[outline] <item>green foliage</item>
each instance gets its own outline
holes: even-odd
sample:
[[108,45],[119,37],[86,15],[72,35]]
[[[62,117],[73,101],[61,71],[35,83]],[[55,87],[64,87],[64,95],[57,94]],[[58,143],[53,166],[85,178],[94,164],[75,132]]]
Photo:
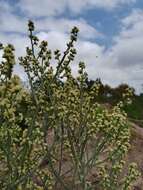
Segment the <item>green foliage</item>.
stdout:
[[[99,92],[97,97],[95,97],[94,101],[96,101],[99,103],[103,104],[107,104],[111,107],[115,106],[119,101],[123,101],[124,103],[124,109],[126,112],[129,119],[135,123],[139,124],[142,128],[143,126],[143,94],[137,95],[135,94],[135,90],[127,85],[128,84],[122,84],[115,88],[113,88],[108,85],[103,85],[100,79],[98,79],[95,81],[91,80],[86,82],[87,84],[87,90],[91,89],[91,88],[94,84],[98,84],[99,88]],[[130,104],[126,104],[127,101],[131,103]]]
[[130,119],[132,121],[138,124],[142,127],[143,127],[143,94],[138,95],[134,96],[133,101],[132,99],[132,104],[129,105],[125,107],[125,111],[127,112],[128,116]]
[[[10,45],[3,47],[5,61],[1,63],[0,72],[0,116],[0,188],[6,190],[13,190],[17,189],[22,190],[55,189],[75,189],[90,190],[95,189],[128,190],[133,182],[139,174],[135,164],[130,166],[128,176],[123,176],[122,169],[124,165],[124,159],[129,147],[130,129],[127,121],[126,114],[122,111],[123,103],[121,102],[110,111],[104,108],[94,101],[98,97],[99,87],[99,82],[96,83],[87,91],[87,74],[85,71],[85,64],[82,62],[79,63],[78,77],[74,77],[71,72],[71,68],[70,64],[74,59],[76,52],[74,45],[77,39],[78,30],[75,26],[70,33],[70,40],[67,44],[67,47],[63,55],[58,49],[54,53],[57,64],[56,70],[54,70],[51,63],[52,53],[49,49],[46,41],[39,42],[38,38],[33,34],[34,28],[33,22],[29,21],[29,36],[31,43],[31,47],[26,47],[26,56],[19,58],[20,65],[22,65],[28,77],[30,88],[29,92],[22,88],[18,76],[12,76],[12,70],[15,62],[14,60],[13,47]],[[28,128],[24,130],[19,125],[24,120]],[[98,176],[92,180],[92,174]]]

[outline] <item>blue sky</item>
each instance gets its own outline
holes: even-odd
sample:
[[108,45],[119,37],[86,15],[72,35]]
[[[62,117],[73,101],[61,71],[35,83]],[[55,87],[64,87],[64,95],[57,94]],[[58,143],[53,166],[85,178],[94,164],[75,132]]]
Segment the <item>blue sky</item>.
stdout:
[[[103,82],[115,86],[121,83],[127,83],[137,89],[137,92],[142,92],[141,84],[143,84],[143,15],[143,0],[53,0],[0,0],[0,41],[4,43],[14,43],[16,50],[16,55],[19,56],[24,55],[25,51],[25,47],[29,44],[27,36],[27,22],[30,18],[35,21],[37,32],[37,36],[42,40],[47,40],[51,49],[53,50],[58,48],[62,51],[64,51],[66,41],[68,40],[68,33],[73,26],[78,26],[80,30],[79,39],[76,45],[78,52],[76,59],[72,67],[74,74],[77,70],[77,63],[81,60],[86,62],[87,70],[90,78],[95,79],[99,76]],[[21,68],[17,65],[15,68],[15,72],[20,75],[22,79],[25,79],[25,75]]]

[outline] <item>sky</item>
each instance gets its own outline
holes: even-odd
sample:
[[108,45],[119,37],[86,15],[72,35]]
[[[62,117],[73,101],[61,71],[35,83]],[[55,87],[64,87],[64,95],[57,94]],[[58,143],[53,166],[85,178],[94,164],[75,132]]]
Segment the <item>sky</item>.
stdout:
[[[143,92],[142,83],[143,85],[143,0],[0,0],[0,42],[5,43],[3,44],[12,43],[15,47],[17,57],[25,54],[25,49],[29,44],[29,40],[27,36],[27,24],[29,19],[34,21],[36,30],[36,35],[42,40],[47,40],[51,50],[60,49],[62,53],[65,49],[69,38],[69,33],[73,26],[77,26],[80,31],[78,40],[76,44],[77,52],[78,53],[72,67],[73,73],[76,74],[79,61],[84,61],[86,64],[86,71],[88,72],[89,78],[94,80],[100,77],[104,84],[108,84],[114,87],[122,83],[126,83],[135,88],[137,93]],[[26,80],[26,76],[21,67],[17,64],[14,71],[17,74],[24,80]]]

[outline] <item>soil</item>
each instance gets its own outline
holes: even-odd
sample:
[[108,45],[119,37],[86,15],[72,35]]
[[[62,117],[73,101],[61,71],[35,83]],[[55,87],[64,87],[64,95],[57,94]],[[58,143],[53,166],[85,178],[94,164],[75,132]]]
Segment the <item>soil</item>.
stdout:
[[143,190],[143,128],[142,128],[137,125],[133,123],[131,123],[132,128],[131,131],[132,136],[131,137],[131,147],[129,151],[126,159],[127,165],[128,167],[129,163],[133,162],[137,163],[139,171],[140,171],[141,175],[134,185],[133,190]]
[[[140,170],[141,175],[138,179],[133,185],[133,186],[132,190],[143,190],[143,128],[142,128],[137,125],[133,123],[129,123],[131,124],[131,141],[130,139],[131,146],[128,153],[126,157],[126,163],[124,171],[124,173],[127,173],[127,169],[130,163],[134,162],[137,163],[138,167],[139,172]],[[70,168],[69,165],[68,159],[66,159],[64,161],[64,170],[67,171],[67,168]],[[42,166],[42,168],[46,166],[47,164],[48,163],[43,163]],[[90,176],[91,178],[94,177],[94,180],[98,178],[94,176]],[[81,189],[76,187],[75,189]],[[52,133],[50,136],[52,137]],[[50,141],[52,140],[50,137]],[[67,158],[67,156],[65,157]]]

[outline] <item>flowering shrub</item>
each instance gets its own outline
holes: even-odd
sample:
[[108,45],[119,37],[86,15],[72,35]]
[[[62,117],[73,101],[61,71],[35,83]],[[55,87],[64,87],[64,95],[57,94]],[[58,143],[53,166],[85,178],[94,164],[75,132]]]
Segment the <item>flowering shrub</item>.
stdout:
[[[6,47],[0,46],[4,53],[2,62],[0,65],[0,189],[16,190],[61,189],[75,189],[90,190],[95,189],[126,190],[130,189],[132,182],[139,176],[135,163],[130,166],[127,177],[123,176],[124,158],[128,150],[129,146],[130,131],[126,116],[122,109],[123,103],[121,102],[111,110],[108,110],[94,101],[98,95],[99,87],[97,83],[87,90],[87,80],[88,76],[85,70],[85,64],[82,62],[79,63],[78,77],[74,77],[71,72],[71,63],[74,59],[76,52],[74,45],[77,39],[78,31],[76,27],[72,29],[67,47],[63,55],[59,50],[54,51],[54,56],[57,61],[57,68],[54,70],[51,64],[52,53],[49,49],[46,41],[39,42],[39,39],[33,34],[34,30],[34,26],[33,22],[29,21],[29,36],[31,43],[31,47],[26,47],[26,57],[19,57],[19,63],[23,66],[28,78],[30,90],[23,89],[19,77],[11,74],[15,63],[14,53],[14,49],[12,45],[7,45]],[[124,95],[128,101],[130,91]],[[23,121],[27,127],[23,129],[21,125]]]

